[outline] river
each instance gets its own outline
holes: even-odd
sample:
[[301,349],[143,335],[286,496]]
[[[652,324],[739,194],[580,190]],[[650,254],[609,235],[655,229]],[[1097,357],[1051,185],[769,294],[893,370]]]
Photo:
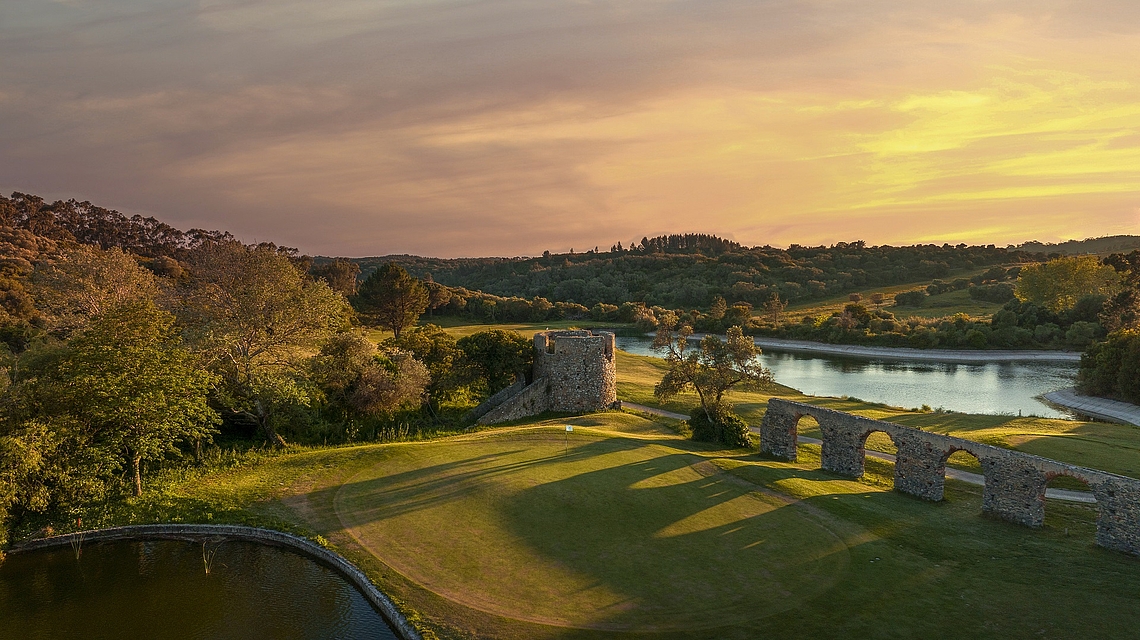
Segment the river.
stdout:
[[[923,361],[883,360],[802,354],[765,349],[760,360],[771,370],[776,381],[809,395],[859,398],[863,400],[907,408],[930,407],[965,413],[1037,416],[1059,418],[1073,418],[1071,413],[1055,408],[1037,398],[1042,394],[1073,385],[1078,368],[1076,363],[1056,362],[1009,362],[974,364],[948,364]],[[652,349],[649,338],[617,337],[617,347],[632,354],[658,356]]]

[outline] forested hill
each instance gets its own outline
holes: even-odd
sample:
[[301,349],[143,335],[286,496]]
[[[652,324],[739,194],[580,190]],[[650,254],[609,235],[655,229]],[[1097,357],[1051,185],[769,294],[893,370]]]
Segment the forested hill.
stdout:
[[609,251],[545,255],[533,258],[436,259],[407,256],[392,256],[358,259],[364,276],[384,262],[397,262],[419,277],[431,276],[438,283],[504,296],[537,297],[592,306],[600,302],[612,304],[634,301],[671,308],[707,307],[718,294],[730,302],[747,302],[758,306],[775,294],[793,302],[925,279],[942,278],[988,266],[1039,259],[1027,253],[989,246],[944,245],[866,246],[864,242],[841,243],[828,247],[805,247],[794,245],[785,250],[768,246],[750,248],[711,236],[664,236],[645,240],[630,249],[614,245]]
[[1044,243],[1032,241],[1013,247],[1015,249],[1033,253],[1068,255],[1095,254],[1104,255],[1115,253],[1127,253],[1140,248],[1140,236],[1132,235],[1117,235],[1080,240],[1071,240],[1059,243]]

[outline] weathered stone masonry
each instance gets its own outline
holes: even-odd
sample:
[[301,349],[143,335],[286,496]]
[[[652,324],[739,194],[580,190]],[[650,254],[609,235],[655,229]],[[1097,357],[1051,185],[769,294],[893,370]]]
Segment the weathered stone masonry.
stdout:
[[549,411],[580,413],[604,410],[616,405],[615,335],[609,332],[592,332],[588,330],[542,331],[534,336],[535,352],[531,384],[524,387],[518,383],[505,393],[501,392],[476,409],[473,415],[480,416],[477,423],[487,425],[513,420]]
[[770,400],[761,428],[761,451],[790,460],[796,460],[797,424],[802,416],[809,415],[819,423],[822,436],[821,467],[826,470],[849,477],[860,477],[864,474],[865,443],[870,432],[881,431],[891,437],[898,449],[895,466],[894,485],[897,491],[934,501],[943,499],[946,461],[953,452],[965,451],[979,459],[984,475],[983,511],[1002,519],[1031,527],[1041,526],[1044,519],[1046,485],[1050,479],[1062,475],[1074,477],[1088,484],[1097,501],[1098,509],[1096,540],[1103,547],[1140,555],[1140,480],[1059,462],[1032,455],[796,402],[774,398]]

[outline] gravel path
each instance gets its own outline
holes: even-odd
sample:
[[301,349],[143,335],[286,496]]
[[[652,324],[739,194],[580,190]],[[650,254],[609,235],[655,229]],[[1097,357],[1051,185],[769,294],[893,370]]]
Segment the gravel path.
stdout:
[[[1096,501],[1091,492],[1077,491],[1050,488],[1046,489],[1046,497],[1065,501],[1087,503],[1095,503]],[[681,414],[643,405],[622,401],[622,408],[648,413],[679,420],[687,420],[688,416]],[[977,486],[984,486],[984,476],[962,470],[946,467],[946,477],[954,479]],[[865,455],[892,462],[896,461],[894,455],[877,451],[867,450]],[[802,436],[798,436],[798,442],[807,444],[822,445],[822,440]],[[752,427],[751,432],[759,434],[759,427]]]

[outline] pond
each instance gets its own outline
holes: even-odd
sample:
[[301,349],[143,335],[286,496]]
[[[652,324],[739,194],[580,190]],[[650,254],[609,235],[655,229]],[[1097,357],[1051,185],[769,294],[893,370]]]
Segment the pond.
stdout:
[[289,550],[238,540],[207,544],[207,550],[217,549],[206,575],[201,542],[151,541],[98,543],[83,546],[78,561],[72,547],[39,550],[10,555],[0,566],[0,639],[80,638],[89,639],[145,638],[149,640],[296,639],[396,639],[395,635],[362,594],[336,572]]
[[[838,397],[845,396],[907,408],[926,406],[964,413],[1017,415],[1070,418],[1074,415],[1041,402],[1038,395],[1073,385],[1078,367],[1076,363],[1054,362],[1008,362],[976,364],[949,364],[921,361],[879,360],[783,352],[765,348],[761,360],[772,372],[776,381],[809,395]],[[650,348],[652,340],[647,338],[617,337],[617,348],[639,355],[660,356]]]

